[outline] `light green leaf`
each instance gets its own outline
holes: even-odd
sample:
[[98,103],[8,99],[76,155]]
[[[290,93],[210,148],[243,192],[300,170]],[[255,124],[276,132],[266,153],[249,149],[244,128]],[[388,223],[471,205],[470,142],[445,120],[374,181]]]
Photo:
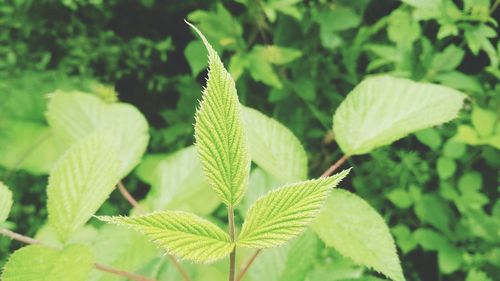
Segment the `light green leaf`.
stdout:
[[462,105],[465,95],[455,90],[443,86],[426,83],[414,82],[410,80],[388,76],[379,76],[366,79],[353,89],[336,111],[333,120],[333,129],[338,143],[343,151],[348,155],[364,154],[378,147],[389,144],[413,132],[443,123],[455,118]]
[[47,206],[50,224],[54,226],[62,241],[67,241],[76,229],[84,225],[108,197],[120,179],[120,164],[116,147],[115,138],[102,132],[97,132],[71,147],[56,164],[50,174],[47,190],[48,200]]
[[285,243],[303,232],[309,224],[318,214],[332,188],[336,186],[351,170],[346,170],[327,178],[321,178],[287,185],[281,188],[273,190],[256,201],[249,210],[237,241],[237,246],[260,249],[274,247]]
[[212,191],[202,171],[202,166],[198,158],[197,152],[195,146],[190,146],[162,158],[153,166],[149,165],[149,171],[151,174],[151,189],[147,196],[146,200],[154,210],[163,210],[172,209],[190,211],[200,214],[209,214],[221,203],[216,194]]
[[6,220],[8,216],[13,203],[12,198],[12,193],[6,185],[2,182],[0,182],[0,224],[1,224]]
[[445,233],[449,231],[448,226],[450,219],[450,215],[451,211],[445,201],[439,196],[435,194],[424,194],[420,200],[416,202],[414,209],[415,213],[421,222],[425,222],[430,224]]
[[178,257],[184,259],[199,263],[210,263],[225,257],[233,250],[234,246],[227,233],[214,224],[193,214],[181,211],[164,211],[136,217],[99,217],[100,220],[119,225],[126,226],[143,234],[169,253]]
[[203,69],[207,67],[206,55],[204,46],[202,42],[197,40],[198,41],[193,41],[188,44],[184,50],[184,55],[189,64],[191,69],[192,75],[196,77]]
[[471,120],[473,125],[475,129],[478,133],[480,137],[486,137],[492,135],[494,132],[496,123],[499,118],[495,112],[488,110],[482,108],[478,106],[474,106],[471,115]]
[[237,208],[241,214],[245,216],[248,210],[254,202],[267,193],[271,190],[280,187],[284,183],[277,180],[268,173],[258,167],[251,170],[249,185],[247,193],[243,199],[241,203]]
[[67,77],[56,72],[46,71],[42,72],[24,72],[17,76],[8,76],[0,82],[0,91],[2,95],[2,101],[0,113],[0,165],[12,171],[17,170],[24,170],[34,174],[47,174],[55,162],[68,147],[63,142],[56,139],[51,129],[47,126],[44,114],[46,107],[46,94],[58,89],[77,89],[84,88],[85,81]]
[[307,177],[307,156],[300,142],[289,129],[274,119],[268,117],[256,110],[244,106],[242,112],[251,157],[254,162],[267,172],[277,179],[285,183],[305,180]]
[[454,160],[443,156],[444,157],[439,157],[437,161],[437,170],[438,174],[441,179],[447,179],[454,175],[454,174],[456,170],[457,166]]
[[250,165],[250,159],[246,146],[241,115],[241,106],[238,99],[234,81],[225,68],[217,54],[200,31],[191,25],[202,39],[208,51],[209,63],[209,68],[207,84],[203,92],[202,99],[200,106],[196,113],[195,134],[196,144],[206,177],[213,188],[227,206],[235,206],[240,202],[245,193],[248,180]]
[[245,47],[245,43],[242,38],[243,29],[239,21],[231,15],[231,13],[225,8],[223,4],[219,2],[216,5],[215,11],[196,10],[188,14],[188,20],[195,23],[199,28],[213,44],[214,48],[218,50],[222,48],[228,50],[237,50]]
[[313,265],[318,251],[318,239],[315,234],[308,230],[302,235],[285,245],[267,250],[262,252],[249,269],[247,276],[244,280],[251,281],[301,281],[305,280],[305,276]]
[[431,66],[433,70],[438,72],[452,70],[459,66],[463,59],[465,52],[463,49],[451,44],[446,47],[441,53],[437,53],[432,59]]
[[268,63],[276,65],[283,65],[291,62],[302,56],[302,52],[298,50],[290,48],[282,47],[274,45],[267,45],[265,46],[261,45],[257,45],[251,50],[255,55],[260,57]]
[[18,250],[12,254],[4,268],[1,280],[6,281],[22,281],[33,280],[56,281],[64,280],[79,281],[86,281],[90,271],[93,266],[93,259],[91,250],[87,247],[82,245],[72,245],[62,250],[53,249],[39,245],[29,245]]
[[387,198],[397,207],[403,209],[405,209],[409,207],[413,204],[413,201],[410,193],[405,190],[406,189],[400,188],[396,188],[389,193],[387,194]]
[[365,201],[359,197],[345,190],[335,189],[325,204],[323,210],[313,224],[312,228],[327,245],[333,247],[343,255],[350,258],[355,262],[373,269],[396,281],[405,280],[402,271],[392,236],[383,218]]
[[[98,234],[92,247],[94,251],[97,263],[104,264],[119,269],[134,272],[139,269],[158,254],[158,251],[153,243],[152,243],[145,237],[137,232],[112,225],[106,225],[100,229]],[[124,280],[118,276],[101,271],[94,270],[91,274],[89,280],[111,281]]]
[[415,134],[418,140],[432,149],[435,150],[439,149],[442,143],[441,135],[439,133],[437,129],[432,128],[428,128],[417,132]]
[[51,94],[47,112],[46,111],[47,120],[55,132],[65,140],[68,144],[72,144],[98,130],[105,131],[114,136],[119,153],[119,158],[121,162],[120,177],[123,177],[131,171],[139,162],[146,148],[149,139],[147,122],[143,115],[132,105],[123,103],[108,103],[92,95],[80,92],[56,92]]

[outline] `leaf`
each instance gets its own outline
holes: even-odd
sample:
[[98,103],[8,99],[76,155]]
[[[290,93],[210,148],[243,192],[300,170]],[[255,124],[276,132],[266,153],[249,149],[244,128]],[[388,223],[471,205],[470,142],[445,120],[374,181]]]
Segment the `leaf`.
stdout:
[[12,197],[12,193],[9,189],[4,183],[0,181],[0,225],[6,220],[8,216],[13,203]]
[[57,72],[45,71],[43,72],[24,72],[20,75],[8,76],[0,82],[0,91],[2,95],[2,101],[0,113],[0,165],[10,170],[24,170],[37,175],[47,174],[55,162],[67,148],[65,144],[56,138],[51,129],[47,126],[44,114],[46,107],[46,94],[57,89],[78,89],[83,88],[87,81],[67,77]]
[[222,3],[217,3],[215,11],[208,12],[201,10],[196,10],[188,15],[188,20],[195,23],[206,36],[210,42],[212,42],[217,51],[221,48],[229,50],[237,50],[242,47],[245,48],[245,44],[242,38],[243,29],[239,21],[231,15],[229,11],[224,6]]
[[350,170],[345,170],[329,178],[321,178],[287,185],[281,188],[273,190],[256,201],[249,210],[237,241],[237,246],[260,249],[274,247],[285,243],[303,232],[309,224],[318,214],[332,188],[336,186],[344,177],[346,177]]
[[432,69],[438,72],[443,71],[453,70],[460,65],[466,52],[463,49],[451,44],[444,49],[443,52],[436,54],[433,58],[431,64]]
[[248,180],[250,165],[250,158],[247,151],[240,106],[234,82],[230,75],[225,68],[217,54],[200,31],[190,24],[202,39],[208,51],[209,67],[207,85],[203,92],[199,108],[196,113],[195,134],[196,144],[205,175],[212,187],[221,198],[224,203],[229,206],[235,206],[240,202],[245,193]]
[[99,217],[100,220],[113,224],[126,226],[143,234],[169,253],[178,257],[184,259],[199,263],[210,263],[225,257],[233,250],[234,246],[227,233],[214,224],[193,214],[181,211],[164,211],[141,216],[133,217]]
[[415,205],[415,213],[421,222],[425,222],[430,224],[445,233],[448,231],[448,225],[450,221],[450,215],[451,211],[447,204],[438,196],[433,194],[425,194]]
[[413,204],[413,201],[410,194],[405,189],[401,188],[397,188],[388,193],[386,197],[397,207],[401,209],[405,209],[409,207]]
[[373,269],[396,281],[405,280],[402,271],[392,236],[383,218],[365,201],[356,195],[344,190],[335,189],[325,204],[323,210],[313,224],[312,228],[327,245],[333,247],[343,255],[351,259],[355,262]]
[[72,245],[62,250],[53,249],[39,245],[29,245],[18,250],[12,254],[4,268],[1,280],[6,281],[16,281],[33,280],[56,281],[64,280],[79,281],[86,281],[93,266],[93,260],[92,253],[89,248],[83,245]]
[[[158,254],[158,251],[153,244],[142,235],[134,231],[111,225],[106,225],[99,229],[99,232],[92,247],[96,257],[96,262],[102,264],[126,271],[134,272],[139,269]],[[116,280],[123,280],[118,276],[101,271],[93,271],[90,276],[89,280],[109,281]]]
[[298,50],[290,48],[282,47],[274,45],[265,45],[267,46],[259,45],[255,45],[253,49],[252,48],[252,53],[262,58],[268,63],[276,65],[283,65],[291,62],[302,56],[302,52]]
[[314,264],[318,250],[319,241],[315,234],[310,231],[306,231],[305,233],[292,241],[288,244],[261,252],[259,256],[252,265],[249,270],[245,280],[258,281],[264,280],[269,281],[303,281],[310,269]]
[[244,106],[242,112],[247,137],[250,154],[253,161],[263,169],[277,179],[285,183],[303,180],[307,179],[307,156],[300,142],[290,130],[274,119],[268,117],[256,110]]
[[212,191],[202,171],[202,166],[198,157],[196,149],[193,145],[167,156],[163,156],[154,166],[147,167],[152,175],[150,180],[151,188],[146,200],[151,206],[153,210],[160,210],[175,209],[195,212],[195,213],[209,215],[220,203],[219,198]]
[[474,106],[471,115],[471,120],[474,127],[476,131],[480,137],[486,137],[492,135],[494,132],[496,123],[499,118],[495,112],[488,110],[482,108],[478,106]]
[[452,159],[445,157],[439,157],[437,161],[437,170],[438,174],[441,179],[447,179],[454,175],[457,167],[455,161]]
[[280,187],[283,183],[277,180],[268,173],[259,167],[255,167],[257,168],[252,169],[250,176],[249,185],[247,193],[240,204],[237,208],[242,215],[246,215],[246,214],[253,203],[271,190]]
[[41,123],[20,121],[16,120],[2,120],[0,127],[0,165],[11,170],[15,170],[22,169],[34,174],[43,174],[48,173],[56,161],[64,152],[69,147],[55,135],[52,129]]
[[207,67],[207,63],[205,53],[205,49],[203,43],[199,41],[193,41],[188,44],[184,50],[184,55],[191,69],[192,75],[195,77],[205,68]]
[[118,159],[115,142],[115,138],[102,132],[97,132],[71,147],[58,161],[50,174],[47,190],[48,199],[47,204],[50,225],[54,226],[62,241],[67,241],[76,229],[84,225],[108,197],[120,179],[120,163]]
[[141,113],[132,105],[123,103],[108,103],[92,95],[81,92],[54,92],[50,97],[46,114],[48,123],[58,135],[62,137],[68,144],[72,144],[88,136],[96,131],[107,131],[110,135],[114,136],[119,153],[119,158],[121,163],[120,172],[121,179],[130,172],[139,162],[147,146],[149,138],[147,121]]
[[333,129],[338,143],[346,155],[357,155],[366,153],[378,147],[389,144],[413,132],[443,123],[455,118],[462,105],[465,95],[455,90],[443,86],[426,83],[414,82],[410,80],[388,76],[379,76],[366,79],[354,88],[338,108],[333,119]]

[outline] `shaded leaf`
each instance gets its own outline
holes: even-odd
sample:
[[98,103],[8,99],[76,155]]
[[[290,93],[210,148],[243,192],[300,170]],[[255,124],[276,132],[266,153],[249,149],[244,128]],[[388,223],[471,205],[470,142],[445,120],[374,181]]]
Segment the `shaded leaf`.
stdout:
[[0,182],[0,224],[1,224],[6,220],[8,216],[13,203],[12,197],[12,193],[6,185],[2,182]]
[[267,172],[277,179],[283,182],[291,182],[303,180],[307,179],[307,156],[300,142],[289,129],[274,119],[268,117],[256,110],[244,106],[242,112],[251,157],[254,162]]
[[[174,153],[163,157],[154,164],[150,164],[146,163],[148,171],[151,175],[146,176],[150,179],[151,189],[146,200],[153,210],[162,210],[173,209],[191,211],[200,214],[209,214],[221,203],[216,194],[212,191],[202,171],[202,166],[198,158],[197,152],[195,146],[190,146]],[[142,172],[144,175],[144,169],[141,168]]]
[[405,280],[403,274],[392,236],[383,218],[365,201],[359,197],[345,190],[335,189],[325,204],[323,210],[313,224],[312,228],[327,245],[332,247],[345,256],[350,258],[357,263],[368,267],[380,272],[395,281]]
[[4,268],[1,280],[6,281],[20,281],[33,280],[56,281],[64,280],[81,281],[85,281],[93,266],[93,259],[91,250],[87,247],[82,245],[71,245],[63,250],[59,250],[45,247],[40,245],[29,245],[18,250],[12,254]]
[[[158,251],[153,243],[152,243],[145,237],[137,232],[112,225],[106,225],[99,229],[99,232],[92,245],[95,255],[96,262],[102,264],[118,269],[134,272],[140,268],[157,255]],[[121,280],[124,278],[119,276],[96,270],[91,273],[89,280],[109,281],[116,280]]]

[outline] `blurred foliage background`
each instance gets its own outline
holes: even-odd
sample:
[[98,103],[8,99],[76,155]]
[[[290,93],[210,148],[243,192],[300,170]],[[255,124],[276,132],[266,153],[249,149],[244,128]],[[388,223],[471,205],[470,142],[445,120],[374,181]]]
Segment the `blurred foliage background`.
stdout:
[[[196,24],[214,45],[235,79],[241,102],[258,109],[284,123],[302,142],[308,153],[311,177],[317,177],[332,163],[342,156],[331,132],[331,116],[346,94],[368,74],[387,73],[416,80],[443,84],[465,92],[469,97],[466,108],[455,121],[440,127],[425,130],[365,156],[351,158],[348,164],[355,167],[348,182],[344,185],[370,202],[386,219],[396,240],[407,280],[456,280],[479,281],[494,280],[500,276],[500,118],[500,43],[498,39],[499,0],[366,0],[348,1],[253,0],[217,1],[183,0],[5,0],[0,3],[0,150],[1,179],[13,188],[15,204],[10,219],[10,226],[27,235],[34,235],[46,218],[45,201],[46,173],[58,152],[52,142],[44,115],[46,94],[58,89],[89,89],[104,99],[113,98],[113,86],[120,100],[134,104],[149,120],[151,137],[148,149],[150,155],[170,153],[193,143],[193,117],[206,73],[206,51],[185,24],[184,19]],[[315,280],[338,280],[351,277],[349,267],[326,252],[317,256]],[[146,196],[150,186],[136,172],[126,178],[125,184],[139,200]],[[118,194],[114,194],[100,211],[109,214],[126,213],[130,208]],[[19,243],[0,238],[0,265],[4,264],[9,253],[20,247]],[[223,207],[213,212],[214,217],[225,217]],[[337,268],[337,275],[328,273],[328,268]]]

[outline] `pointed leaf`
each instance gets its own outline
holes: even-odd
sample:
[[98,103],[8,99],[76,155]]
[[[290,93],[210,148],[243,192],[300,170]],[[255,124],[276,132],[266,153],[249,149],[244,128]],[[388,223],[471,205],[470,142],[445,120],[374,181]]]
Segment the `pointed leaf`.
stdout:
[[324,203],[329,193],[350,171],[346,170],[329,178],[321,178],[287,185],[281,188],[274,190],[257,200],[249,210],[240,234],[237,240],[237,245],[244,247],[261,249],[280,245],[288,241],[297,236],[304,231],[311,221],[316,217]]
[[62,280],[81,281],[86,281],[93,266],[93,259],[91,250],[87,247],[83,245],[72,245],[62,250],[54,249],[39,245],[29,245],[14,252],[5,266],[1,280],[6,281],[18,281],[33,280],[56,281]]
[[178,257],[184,259],[199,263],[209,263],[220,259],[228,255],[233,250],[234,246],[227,233],[214,224],[193,214],[181,211],[164,211],[136,217],[99,217],[100,220],[119,225],[123,225],[142,233],[148,237],[154,242],[169,253]]
[[402,271],[394,242],[389,230],[384,220],[367,202],[355,195],[345,190],[336,189],[332,193],[318,217],[313,223],[312,228],[327,245],[333,247],[342,254],[357,263],[371,268],[382,273],[393,280],[398,281],[405,280]]
[[268,117],[256,110],[244,106],[242,112],[251,157],[254,162],[277,179],[284,183],[305,180],[307,177],[307,156],[300,142],[289,129],[274,119]]
[[1,224],[6,220],[8,216],[13,203],[12,198],[12,193],[6,185],[2,182],[0,182],[0,224]]
[[444,86],[426,83],[414,82],[410,80],[388,76],[380,76],[366,79],[357,86],[352,91],[340,105],[333,118],[333,129],[338,143],[345,154],[350,155],[364,154],[378,147],[389,144],[413,132],[449,121],[457,116],[457,112],[461,109],[465,95],[458,91]]
[[233,207],[239,203],[245,192],[249,174],[250,160],[245,142],[241,113],[241,106],[238,100],[234,81],[225,68],[217,54],[200,31],[191,25],[202,39],[208,51],[209,67],[207,84],[202,96],[202,100],[196,114],[195,133],[196,143],[205,174],[209,182],[225,204]]
[[119,180],[120,172],[120,164],[113,137],[101,132],[97,132],[71,147],[55,165],[50,175],[47,189],[49,221],[55,228],[62,240],[66,241],[76,229],[84,225],[87,221],[97,210],[107,198]]
[[147,122],[143,115],[132,105],[123,103],[108,103],[93,95],[80,92],[56,92],[51,94],[47,112],[46,111],[47,120],[55,132],[65,140],[68,144],[72,144],[98,130],[105,131],[114,136],[118,145],[119,157],[121,163],[120,174],[122,178],[131,171],[139,162],[146,148],[149,139]]

